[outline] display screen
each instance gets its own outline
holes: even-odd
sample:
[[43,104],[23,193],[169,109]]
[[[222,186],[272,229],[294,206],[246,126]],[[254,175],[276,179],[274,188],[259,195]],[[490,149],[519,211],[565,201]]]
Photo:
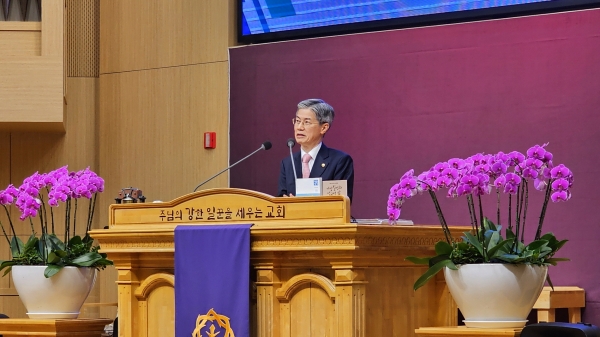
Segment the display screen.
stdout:
[[244,42],[263,42],[302,37],[319,36],[398,27],[415,26],[448,22],[455,22],[511,15],[522,15],[587,6],[600,3],[600,0],[489,0],[238,0],[239,24],[239,41]]

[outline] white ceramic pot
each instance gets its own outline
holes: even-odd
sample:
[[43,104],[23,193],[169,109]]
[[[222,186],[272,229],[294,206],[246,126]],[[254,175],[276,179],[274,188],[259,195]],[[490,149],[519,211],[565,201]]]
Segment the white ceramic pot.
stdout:
[[44,278],[44,271],[47,266],[13,266],[11,272],[14,285],[19,296],[27,310],[27,315],[32,319],[58,319],[77,318],[81,308],[95,283],[97,271],[95,268],[85,267],[81,268],[75,267],[65,267],[55,275],[49,278]]
[[464,322],[467,327],[488,328],[521,328],[527,323],[527,317],[540,294],[544,284],[548,270],[547,266],[499,264],[469,264],[458,266],[458,270],[444,269],[445,278],[449,289],[461,312],[465,318]]

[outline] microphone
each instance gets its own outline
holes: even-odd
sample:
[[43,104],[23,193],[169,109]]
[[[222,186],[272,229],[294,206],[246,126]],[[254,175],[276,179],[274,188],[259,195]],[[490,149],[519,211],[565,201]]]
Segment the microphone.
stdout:
[[270,141],[265,141],[267,142],[262,143],[261,147],[259,148],[240,160],[224,169],[208,179],[199,184],[194,190],[194,192],[200,187],[231,168],[253,155],[261,150],[267,150],[271,149],[272,145]]
[[287,141],[287,146],[291,148],[295,146],[296,144],[295,140],[293,139],[295,138],[289,138]]
[[289,138],[287,141],[287,146],[289,147],[291,160],[293,170],[294,174],[294,178],[295,180],[297,179],[297,175],[294,162],[292,149],[296,144],[294,138]]

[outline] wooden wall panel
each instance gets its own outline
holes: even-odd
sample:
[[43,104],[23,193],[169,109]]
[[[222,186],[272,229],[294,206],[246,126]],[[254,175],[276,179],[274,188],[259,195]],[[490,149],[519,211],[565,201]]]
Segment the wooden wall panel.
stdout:
[[64,20],[65,12],[64,10],[65,4],[64,0],[53,0],[51,1],[43,1],[41,2],[43,17],[41,22],[43,35],[41,47],[42,51],[42,56],[58,56],[62,57],[64,53]]
[[233,43],[233,27],[232,22],[235,18],[233,0],[197,0],[175,1],[153,0],[102,0],[100,6],[100,46],[100,70],[101,74],[126,71],[185,65],[227,60],[228,56],[227,48]]
[[99,77],[99,53],[100,47],[99,43],[100,21],[100,0],[66,0],[66,51],[66,75],[69,77]]
[[0,56],[41,56],[41,22],[26,22],[0,21]]
[[[131,186],[142,189],[149,202],[160,199],[166,201],[191,192],[197,184],[228,165],[228,64],[224,62],[207,64],[105,75],[100,74],[100,90],[101,94],[99,122],[100,150],[100,171],[106,182],[107,192],[116,196],[120,189]],[[203,133],[207,131],[217,131],[217,149],[203,150]],[[228,177],[226,172],[203,187],[228,187]],[[102,223],[108,223],[107,214],[103,214]],[[108,203],[104,202],[100,209],[108,209]]]
[[3,58],[0,64],[0,100],[1,104],[0,109],[0,129],[7,130],[16,125],[22,124],[21,130],[27,130],[27,124],[45,123],[44,129],[50,131],[63,131],[63,70],[62,57],[20,57],[14,56]]
[[0,26],[0,57],[13,56],[39,56],[41,52],[41,31],[25,31],[5,30]]
[[[11,318],[27,318],[26,310],[19,297],[15,293],[15,295],[2,296],[2,301],[0,301],[0,312],[3,313]],[[9,276],[4,277],[8,278]]]
[[97,292],[93,293],[94,297],[87,299],[86,303],[95,303],[99,304],[98,311],[93,312],[89,317],[94,318],[111,318],[113,319],[117,317],[117,309],[118,289],[116,284],[117,276],[117,272],[115,268],[111,266],[109,266],[99,274],[96,287]]

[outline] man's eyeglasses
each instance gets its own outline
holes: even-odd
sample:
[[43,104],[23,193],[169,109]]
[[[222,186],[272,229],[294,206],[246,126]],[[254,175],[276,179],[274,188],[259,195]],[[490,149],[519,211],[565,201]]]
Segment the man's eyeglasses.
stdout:
[[310,127],[312,125],[316,125],[319,123],[312,122],[309,120],[305,120],[303,121],[297,118],[293,118],[292,121],[294,126],[300,126],[301,124],[306,128]]

